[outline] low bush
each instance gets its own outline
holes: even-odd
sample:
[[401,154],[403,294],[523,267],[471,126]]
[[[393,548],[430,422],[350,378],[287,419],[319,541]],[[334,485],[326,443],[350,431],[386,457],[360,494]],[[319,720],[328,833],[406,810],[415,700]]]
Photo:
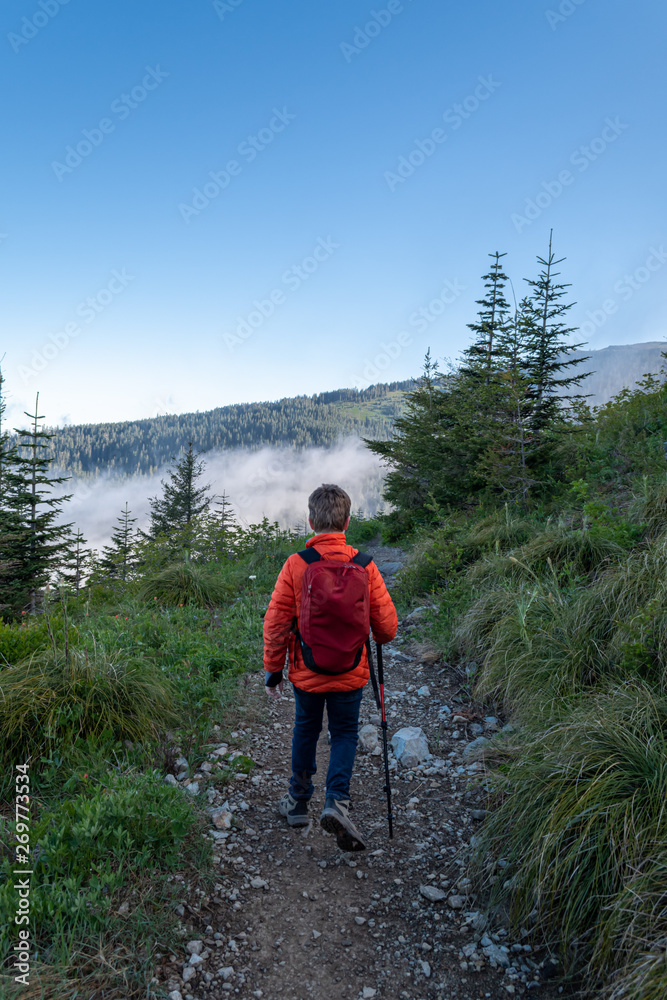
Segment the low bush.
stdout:
[[[72,950],[78,951],[87,943],[93,946],[100,933],[114,931],[121,940],[133,926],[136,937],[146,936],[145,907],[147,899],[158,894],[157,882],[164,873],[182,868],[188,852],[186,841],[199,822],[191,801],[181,791],[165,784],[157,774],[127,774],[106,777],[106,783],[44,808],[32,822],[31,837],[33,848],[30,905],[31,935],[36,961],[67,966]],[[5,960],[13,945],[17,928],[13,920],[18,904],[12,874],[13,862],[7,857],[0,867],[5,878],[0,893],[0,962]],[[139,879],[146,885],[132,906],[134,913],[129,925],[113,913]],[[14,839],[13,824],[6,824],[3,840]]]

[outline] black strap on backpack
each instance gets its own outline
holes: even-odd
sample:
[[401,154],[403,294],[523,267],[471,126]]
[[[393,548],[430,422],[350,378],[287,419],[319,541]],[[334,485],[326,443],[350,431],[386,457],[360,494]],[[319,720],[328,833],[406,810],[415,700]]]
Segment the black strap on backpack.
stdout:
[[[299,551],[297,554],[308,564],[312,564],[321,560],[323,558],[317,550],[311,547],[307,549]],[[362,552],[358,552],[350,561],[365,568],[373,561],[373,557]]]

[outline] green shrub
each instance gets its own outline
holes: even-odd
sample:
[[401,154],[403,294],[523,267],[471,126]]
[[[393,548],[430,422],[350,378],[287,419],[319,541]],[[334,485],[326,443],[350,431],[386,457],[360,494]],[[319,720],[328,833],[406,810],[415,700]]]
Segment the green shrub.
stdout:
[[380,518],[365,518],[352,515],[350,519],[350,523],[346,532],[346,537],[347,543],[358,548],[375,540],[382,537],[383,520]]
[[[70,946],[80,944],[84,935],[109,929],[110,913],[133,883],[133,873],[144,874],[152,869],[167,871],[182,867],[184,842],[198,821],[191,803],[181,791],[167,786],[157,774],[125,774],[107,778],[108,787],[98,785],[91,791],[49,806],[32,822],[31,839],[33,850],[30,903],[33,943],[44,958],[53,950],[66,959]],[[0,869],[6,877],[0,892],[0,957],[4,958],[11,947],[16,929],[13,920],[17,905],[11,861],[6,859]]]
[[635,495],[630,510],[630,515],[634,521],[645,529],[648,536],[653,538],[667,531],[667,483],[663,480],[652,480],[645,476],[642,482],[642,489],[640,493]]
[[402,598],[406,600],[453,586],[460,573],[478,552],[477,546],[469,541],[469,535],[457,525],[445,525],[422,534],[411,546],[407,562],[398,575],[399,592]]
[[[15,664],[29,657],[34,653],[51,647],[51,641],[46,620],[43,616],[37,617],[25,615],[20,624],[4,623],[0,617],[0,669],[5,666]],[[56,618],[51,621],[52,634],[58,643],[62,644],[64,634],[61,618]],[[69,629],[68,640],[71,645],[76,645],[78,641],[77,629]]]

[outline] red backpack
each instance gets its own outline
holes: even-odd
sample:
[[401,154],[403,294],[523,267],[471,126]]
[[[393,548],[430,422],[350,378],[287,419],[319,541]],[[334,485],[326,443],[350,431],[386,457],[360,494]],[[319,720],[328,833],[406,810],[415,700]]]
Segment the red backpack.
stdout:
[[369,579],[365,569],[372,561],[372,557],[358,552],[347,564],[334,560],[325,560],[313,547],[297,553],[308,565],[303,577],[300,619],[296,632],[305,665],[314,672],[330,675],[336,675],[352,670],[359,664],[364,647],[369,640],[370,626],[370,606]]

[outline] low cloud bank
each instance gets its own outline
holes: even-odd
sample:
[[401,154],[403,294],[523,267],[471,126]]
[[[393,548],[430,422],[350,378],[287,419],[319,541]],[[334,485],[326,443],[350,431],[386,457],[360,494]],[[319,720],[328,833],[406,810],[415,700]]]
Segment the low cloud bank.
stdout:
[[[243,525],[260,521],[265,516],[285,527],[303,525],[307,514],[307,496],[320,484],[333,481],[345,489],[351,497],[353,512],[361,507],[366,515],[373,515],[383,506],[381,496],[384,473],[379,457],[370,452],[358,437],[348,437],[335,446],[303,449],[266,447],[259,450],[237,449],[205,453],[202,457],[205,467],[200,483],[209,483],[218,498],[224,491],[232,504],[239,521]],[[63,506],[63,519],[82,531],[89,545],[98,549],[108,543],[112,529],[126,501],[139,527],[146,527],[149,520],[149,498],[161,493],[161,481],[168,474],[166,467],[154,475],[120,478],[104,475],[94,479],[71,479],[59,492],[73,494],[71,501]]]

